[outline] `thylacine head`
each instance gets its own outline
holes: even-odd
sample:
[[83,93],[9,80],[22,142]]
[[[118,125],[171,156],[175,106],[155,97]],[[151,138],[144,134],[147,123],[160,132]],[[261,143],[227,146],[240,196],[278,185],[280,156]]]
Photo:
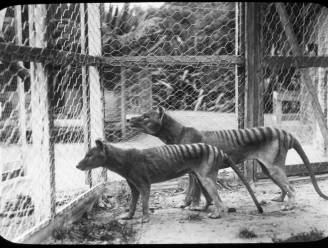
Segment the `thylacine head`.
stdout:
[[180,139],[181,134],[185,127],[166,113],[164,107],[160,107],[155,110],[151,110],[137,117],[133,117],[130,119],[128,119],[128,122],[132,128],[138,129],[147,134],[155,136],[161,139],[164,143],[169,144],[175,144],[180,143],[179,137]]
[[133,117],[127,120],[132,128],[140,129],[144,132],[151,135],[156,135],[161,129],[163,124],[162,124],[165,113],[165,111],[163,107],[159,107],[157,110],[153,109],[137,117]]
[[80,161],[76,167],[77,168],[83,171],[92,169],[100,167],[105,167],[108,163],[108,147],[100,140],[95,140],[96,146],[91,148],[86,154],[84,158]]

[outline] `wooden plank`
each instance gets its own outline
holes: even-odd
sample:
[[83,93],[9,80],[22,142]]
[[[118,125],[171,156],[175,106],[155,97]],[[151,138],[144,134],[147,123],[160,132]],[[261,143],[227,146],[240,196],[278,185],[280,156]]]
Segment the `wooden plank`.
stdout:
[[265,66],[274,67],[295,67],[297,62],[298,69],[299,68],[318,67],[328,67],[328,56],[311,56],[313,57],[307,56],[265,56],[263,59],[263,63]]
[[[99,72],[101,76],[100,77],[103,95],[102,107],[103,111],[103,119],[105,122],[105,89],[104,85],[105,79],[103,75],[104,75],[104,66],[100,66],[102,67],[99,67]],[[100,3],[99,11],[100,19],[100,26],[101,24],[100,30],[100,34],[102,38],[104,34],[104,32],[102,26],[105,22],[105,8],[104,3]],[[108,174],[109,170],[105,168],[103,168],[101,174],[101,176],[104,182],[108,181]],[[101,38],[101,47],[103,47],[102,40]]]
[[[216,65],[224,67],[229,67],[244,64],[243,56],[229,55],[203,56],[138,56],[106,57],[85,55],[80,53],[74,53],[51,49],[46,49],[24,46],[20,46],[9,43],[0,42],[0,60],[11,62],[13,61],[38,62],[50,63],[56,65],[64,65],[69,64],[78,66],[85,65],[89,65],[94,66],[104,64],[115,66],[127,65],[133,63],[139,63],[143,65],[149,64],[156,65],[172,65],[176,64],[181,65],[189,64],[193,65],[201,64]],[[316,67],[328,67],[328,56],[317,56],[313,57],[305,56],[264,56],[262,63],[267,66],[278,67],[284,67],[296,66],[296,62],[299,68]]]
[[[22,148],[21,157],[23,163],[24,171],[25,176],[27,173],[27,166],[25,160],[26,148],[27,144],[26,135],[26,119],[25,98],[24,81],[22,81],[20,77],[17,77],[17,84],[19,99],[19,116],[20,138],[20,144]],[[15,23],[15,43],[19,45],[22,45],[23,40],[22,35],[23,35],[22,30],[22,12],[21,7],[20,5],[16,5],[14,10],[15,18],[14,17]],[[18,62],[19,66],[23,67],[23,63],[22,62]]]
[[50,64],[63,66],[68,65],[82,66],[83,65],[95,66],[105,64],[115,66],[124,66],[137,63],[141,66],[150,64],[155,65],[196,65],[200,64],[211,65],[215,65],[223,67],[232,67],[236,64],[244,64],[244,59],[240,56],[226,55],[204,56],[138,56],[104,57],[99,54],[98,56],[85,55],[80,53],[74,53],[45,48],[32,47],[26,46],[20,46],[9,43],[0,42],[0,60],[10,62],[17,61],[50,63]]
[[[35,203],[35,213],[39,213],[36,220],[38,221],[53,217],[55,213],[55,173],[54,146],[51,133],[53,125],[53,121],[50,103],[50,98],[51,88],[48,88],[48,74],[46,67],[42,64],[32,62],[30,67],[31,77],[31,99],[32,117],[31,115],[32,127],[33,153],[36,154],[33,165],[29,167],[33,179],[32,187],[35,191],[33,202]],[[38,47],[47,47],[47,37],[45,37],[46,32],[47,14],[46,5],[29,5],[29,29],[30,45]]]
[[[85,65],[81,65],[82,95],[82,111],[83,129],[83,133],[84,141],[83,139],[85,153],[86,152],[91,148],[90,133],[90,121],[89,116],[90,112],[89,99],[87,79],[87,70]],[[85,35],[86,31],[86,21],[85,3],[80,3],[80,30],[81,34],[80,38],[81,50],[81,54],[86,54],[86,50],[87,40]],[[85,182],[87,185],[91,185],[91,171],[86,171],[85,174]]]
[[5,9],[0,10],[0,33],[2,33],[3,26],[4,22],[7,9],[8,8],[3,8]]
[[276,124],[279,126],[281,125],[282,117],[282,102],[278,99],[278,95],[279,95],[277,91],[273,91],[273,116],[274,114]]
[[[90,132],[90,136],[91,144],[93,145],[97,139],[104,139],[104,121],[103,100],[104,98],[102,80],[101,82],[98,68],[94,66],[89,66],[89,77],[90,107],[90,125],[91,129]],[[101,50],[100,13],[100,7],[99,3],[87,3],[88,27],[88,48],[90,56],[101,56],[102,48]],[[98,176],[101,168],[92,170],[92,183],[94,183]]]
[[[235,64],[235,97],[236,101],[235,108],[236,113],[238,122],[238,128],[245,128],[244,118],[245,112],[244,114],[245,106],[245,64]],[[235,40],[235,55],[239,57],[239,56],[244,57],[245,53],[245,23],[244,25],[245,17],[245,2],[235,2],[236,14],[236,18],[235,25],[236,29]]]
[[[301,81],[306,87],[312,100],[311,101],[314,113],[319,125],[325,144],[328,144],[328,130],[327,126],[322,109],[319,102],[314,85],[313,86],[312,80],[307,69],[300,69],[301,73]],[[280,18],[280,20],[284,28],[288,41],[291,46],[294,56],[303,56],[303,53],[298,43],[289,20],[285,7],[282,3],[275,3],[276,8]],[[296,60],[296,66],[299,67],[299,60]]]
[[[245,128],[249,128],[259,126],[263,126],[264,122],[263,109],[262,103],[263,87],[263,81],[260,80],[259,74],[261,62],[260,59],[260,16],[258,12],[260,7],[259,3],[252,2],[248,2],[245,6],[245,67],[246,71],[245,92]],[[246,161],[244,165],[244,169],[245,177],[251,180],[254,180],[254,171],[257,161]]]
[[[286,166],[286,173],[288,177],[291,176],[297,176],[304,175],[308,176],[309,174],[307,169],[304,164],[297,164],[293,165],[290,165]],[[315,163],[311,163],[311,167],[313,172],[315,175],[320,174],[327,173],[328,171],[328,162],[317,162]],[[256,175],[257,178],[260,179],[268,178],[268,176],[261,171],[262,172],[257,172]]]
[[126,137],[126,110],[125,112],[126,106],[126,102],[125,95],[126,97],[125,82],[126,81],[125,72],[126,68],[125,67],[121,67],[121,124],[122,138],[125,139]]
[[59,228],[65,224],[69,224],[81,218],[83,214],[90,211],[95,203],[104,191],[107,185],[106,183],[102,183],[84,193],[76,198],[70,203],[60,211],[56,214],[52,220],[47,220],[25,233],[24,233],[12,241],[16,243],[31,244],[39,244],[51,235],[54,229]]

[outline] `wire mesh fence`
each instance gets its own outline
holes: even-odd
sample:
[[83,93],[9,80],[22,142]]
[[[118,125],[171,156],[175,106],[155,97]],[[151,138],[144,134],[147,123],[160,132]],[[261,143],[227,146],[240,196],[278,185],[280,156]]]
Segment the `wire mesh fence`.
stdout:
[[[127,117],[142,113],[154,107],[162,106],[186,120],[185,124],[204,130],[215,130],[241,127],[237,121],[244,121],[244,95],[247,72],[243,74],[240,69],[245,67],[244,39],[245,23],[241,4],[227,2],[177,3],[164,3],[158,8],[141,8],[142,4],[60,4],[15,6],[0,11],[0,167],[2,175],[0,201],[0,232],[2,236],[12,240],[41,222],[52,217],[83,192],[103,181],[118,179],[113,175],[99,169],[84,173],[74,167],[97,138],[103,138],[109,142],[122,143],[136,134],[126,123]],[[263,89],[261,100],[263,107],[264,125],[279,127],[291,132],[304,144],[326,151],[322,128],[318,124],[318,117],[313,108],[313,102],[302,76],[307,72],[314,86],[325,117],[327,121],[327,63],[319,58],[327,54],[327,8],[316,4],[306,3],[285,5],[290,24],[304,55],[315,59],[301,61],[301,68],[286,33],[288,26],[281,21],[281,15],[275,3],[260,3],[260,40],[262,64],[258,73]]]
[[[279,127],[291,132],[300,140],[303,145],[312,145],[316,146],[323,151],[325,150],[322,135],[315,116],[310,95],[303,80],[301,74],[308,73],[313,85],[325,116],[327,119],[327,100],[325,66],[321,66],[313,60],[300,69],[295,62],[290,64],[281,59],[281,63],[262,67],[262,78],[264,86],[263,99],[264,113],[272,114],[272,118],[265,119],[265,125],[270,125]],[[323,31],[327,24],[327,8],[319,4],[304,3],[300,4],[286,3],[285,6],[287,15],[298,45],[303,52],[303,56],[315,58],[319,56],[325,55],[326,47],[326,36]],[[261,34],[261,39],[263,50],[263,56],[272,57],[286,57],[296,56],[286,34],[286,25],[281,22],[281,17],[274,3],[267,3],[262,5]]]
[[[207,3],[165,3],[158,9],[145,10],[139,7],[132,7],[127,3],[120,8],[114,5],[109,5],[103,15],[103,56],[117,58],[118,64],[114,66],[109,64],[105,65],[103,71],[105,94],[105,106],[106,136],[109,141],[117,142],[131,137],[134,133],[125,123],[125,116],[139,114],[157,106],[162,106],[170,110],[203,111],[234,113],[235,109],[235,62],[232,55],[235,55],[235,38],[236,34],[235,21],[235,3]],[[125,61],[133,61],[132,65],[126,65]]]
[[[99,98],[101,104],[101,90],[98,83],[94,83],[98,69],[74,64],[44,63],[27,58],[21,61],[7,59],[1,63],[0,85],[1,107],[0,137],[1,167],[2,176],[1,187],[1,210],[0,231],[2,236],[9,239],[15,238],[41,222],[52,217],[79,195],[103,180],[100,173],[96,171],[87,173],[79,171],[75,167],[90,146],[90,139],[94,137],[103,137],[102,130],[103,120],[96,117],[91,120],[91,116],[97,115],[102,117],[102,109],[89,97]],[[98,53],[94,47],[98,47],[101,52],[101,47],[95,45],[92,37],[87,41],[88,33],[87,27],[100,30],[99,7],[91,4],[86,8],[84,4],[52,4],[48,5],[27,5],[11,7],[3,10],[4,18],[1,35],[2,41],[7,45],[5,50],[9,51],[8,44],[15,44],[33,48],[54,49],[58,52],[68,52],[74,54]],[[89,14],[92,18],[87,18]]]

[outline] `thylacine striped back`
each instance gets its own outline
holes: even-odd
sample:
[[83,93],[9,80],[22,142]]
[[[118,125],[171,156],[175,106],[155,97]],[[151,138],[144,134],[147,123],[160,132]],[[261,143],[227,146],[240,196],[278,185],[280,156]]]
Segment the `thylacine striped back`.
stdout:
[[212,140],[220,143],[224,144],[228,146],[235,147],[246,146],[256,144],[256,145],[267,142],[271,140],[277,139],[285,145],[287,149],[293,147],[293,143],[295,138],[289,133],[284,130],[271,127],[254,127],[256,128],[240,129],[234,129],[215,131],[208,131],[204,133],[208,139],[208,140]]
[[153,148],[156,149],[158,153],[168,158],[175,159],[173,160],[187,159],[202,158],[206,157],[208,158],[212,156],[212,158],[216,160],[223,157],[223,152],[219,149],[213,146],[207,144],[201,143],[195,143],[191,144],[168,145]]

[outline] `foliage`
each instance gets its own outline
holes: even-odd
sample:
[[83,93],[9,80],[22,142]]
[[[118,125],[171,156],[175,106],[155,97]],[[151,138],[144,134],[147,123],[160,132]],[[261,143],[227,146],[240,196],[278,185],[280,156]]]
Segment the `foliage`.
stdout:
[[[103,40],[104,48],[103,52],[105,56],[121,56],[125,55],[138,56],[145,56],[150,55],[154,56],[205,55],[213,55],[234,54],[234,3],[177,3],[173,2],[164,4],[163,8],[143,10],[139,8],[130,8],[127,2],[121,10],[111,6],[105,15],[104,36]],[[210,66],[189,66],[174,65],[149,68],[150,77],[152,82],[153,104],[160,104],[172,109],[209,110],[230,111],[234,110],[234,73],[232,69],[220,68],[214,68]],[[121,73],[121,69],[107,66],[104,78],[109,79],[105,84],[108,89],[119,90],[121,77],[115,76]],[[126,70],[127,89],[138,83],[133,79],[135,74],[145,69],[140,67],[136,69]],[[131,96],[138,93],[130,91]]]

